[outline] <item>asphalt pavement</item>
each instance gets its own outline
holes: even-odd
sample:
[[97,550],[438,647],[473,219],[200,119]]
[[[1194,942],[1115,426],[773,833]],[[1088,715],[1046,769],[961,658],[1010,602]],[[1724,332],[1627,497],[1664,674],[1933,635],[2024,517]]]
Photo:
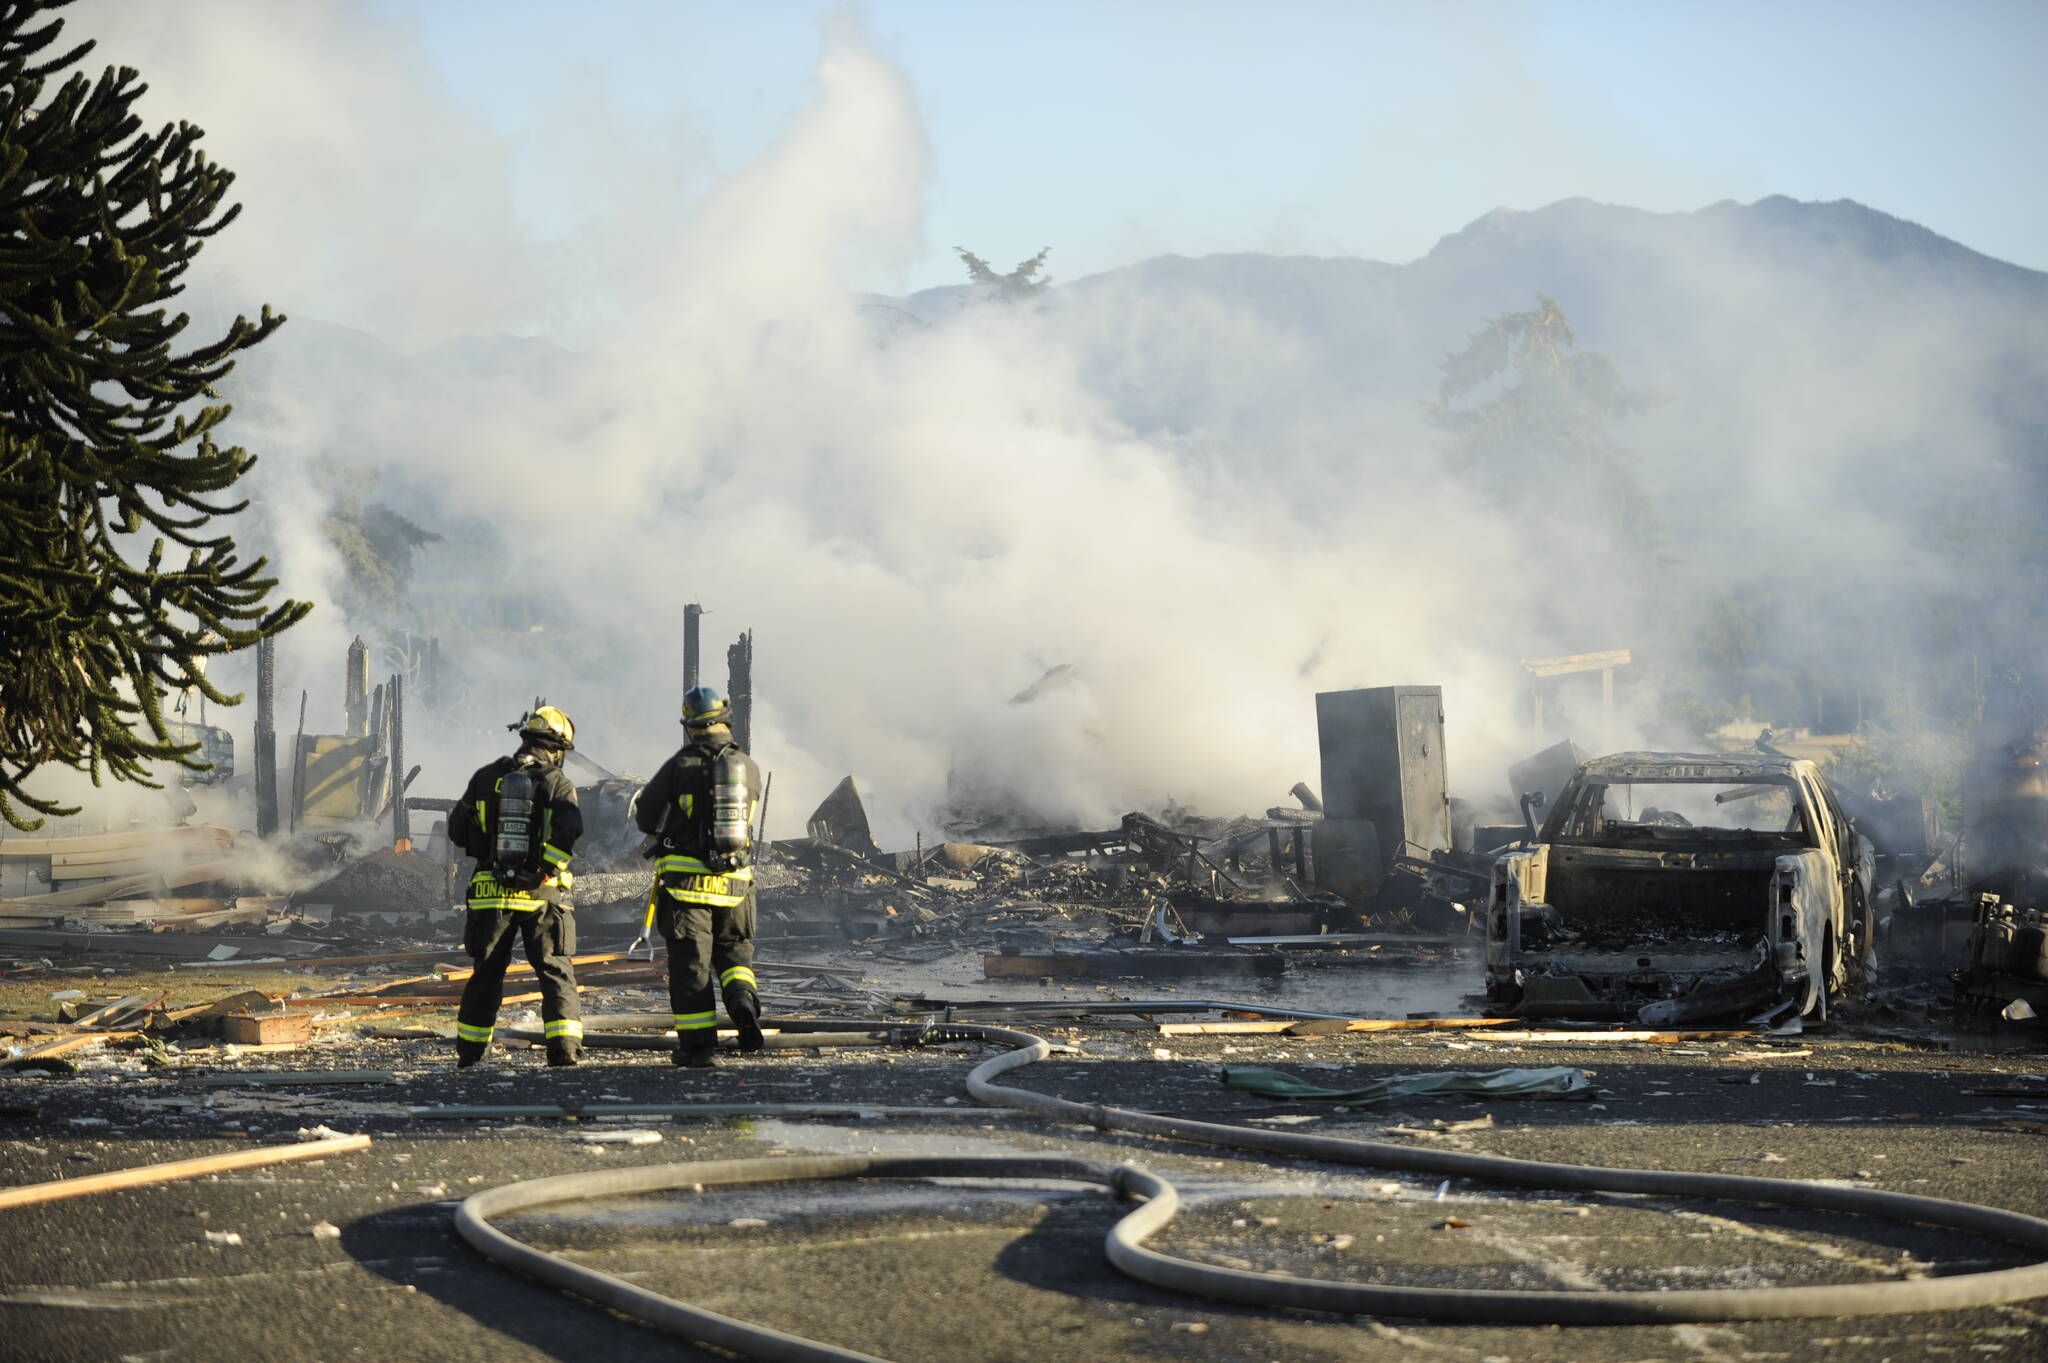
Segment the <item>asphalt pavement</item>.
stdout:
[[[47,1360],[635,1360],[717,1357],[509,1273],[474,1254],[451,1233],[452,1207],[469,1192],[515,1180],[615,1165],[800,1153],[1058,1153],[1151,1167],[1179,1184],[1190,1206],[1155,1246],[1207,1262],[1361,1281],[1524,1288],[1759,1286],[1951,1273],[2026,1262],[2013,1247],[1924,1228],[1738,1204],[1552,1193],[1284,1160],[1122,1136],[976,1109],[961,1086],[977,1047],[797,1053],[678,1072],[656,1052],[602,1052],[574,1071],[546,1071],[537,1051],[503,1053],[483,1069],[455,1074],[444,1042],[362,1040],[234,1062],[245,1068],[390,1068],[397,1083],[220,1090],[120,1062],[70,1077],[0,1076],[0,1183],[20,1184],[298,1139],[300,1131],[370,1132],[369,1151],[0,1211],[0,1358]],[[2048,1358],[2048,1301],[1935,1315],[1709,1325],[1552,1328],[1361,1319],[1223,1305],[1152,1288],[1118,1274],[1103,1257],[1102,1236],[1126,1208],[1082,1185],[946,1182],[785,1185],[560,1208],[506,1223],[521,1237],[698,1305],[904,1363],[974,1360],[1502,1360],[2023,1359]],[[1553,1161],[1831,1180],[2047,1214],[2048,1055],[2021,1036],[1982,1045],[1843,1027],[1827,1034],[1666,1044],[1502,1044],[1475,1033],[1169,1037],[1135,1026],[1047,1030],[1081,1049],[1018,1073],[1021,1087],[1142,1110]],[[1349,1109],[1269,1102],[1220,1087],[1221,1066],[1268,1064],[1331,1087],[1422,1070],[1572,1065],[1592,1076],[1590,1101],[1423,1098]],[[617,1124],[552,1120],[430,1121],[410,1114],[414,1105],[611,1102],[826,1101],[952,1107],[944,1118],[631,1121],[659,1142],[591,1144],[582,1137]]]

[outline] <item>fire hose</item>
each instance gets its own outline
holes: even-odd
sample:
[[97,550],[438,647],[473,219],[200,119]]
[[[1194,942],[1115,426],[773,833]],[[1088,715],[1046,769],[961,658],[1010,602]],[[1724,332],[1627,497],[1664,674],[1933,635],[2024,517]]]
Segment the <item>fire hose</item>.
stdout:
[[[480,1192],[463,1201],[454,1218],[459,1235],[487,1258],[668,1332],[771,1363],[881,1363],[872,1356],[811,1341],[694,1307],[522,1243],[489,1224],[493,1218],[558,1203],[657,1191],[824,1179],[965,1177],[991,1179],[1052,1178],[1097,1184],[1142,1202],[1108,1231],[1104,1251],[1116,1269],[1156,1287],[1255,1306],[1475,1323],[1606,1325],[1807,1318],[1928,1312],[1987,1306],[2048,1295],[2048,1261],[1937,1278],[1813,1286],[1652,1291],[1527,1291],[1344,1283],[1197,1263],[1147,1248],[1144,1242],[1170,1224],[1180,1207],[1179,1193],[1168,1180],[1135,1164],[1107,1165],[1056,1157],[781,1157],[644,1166],[538,1179]],[[1544,1188],[1762,1203],[1939,1227],[2002,1240],[2048,1254],[2048,1220],[1960,1201],[1784,1179],[1572,1165],[1224,1125],[1081,1103],[993,1082],[996,1077],[1046,1058],[1052,1044],[1027,1032],[985,1025],[949,1023],[923,1028],[919,1040],[1005,1043],[1015,1048],[981,1063],[966,1076],[967,1091],[980,1103],[1104,1130],[1308,1159]],[[903,1024],[864,1019],[839,1026],[899,1030]]]

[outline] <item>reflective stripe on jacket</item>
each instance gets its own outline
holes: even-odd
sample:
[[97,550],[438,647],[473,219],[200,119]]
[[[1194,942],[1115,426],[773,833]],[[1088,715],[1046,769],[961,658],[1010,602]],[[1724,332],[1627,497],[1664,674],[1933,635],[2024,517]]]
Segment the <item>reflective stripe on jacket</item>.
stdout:
[[[518,890],[503,885],[490,873],[478,872],[470,880],[466,906],[473,911],[505,910],[517,912],[531,912],[557,902],[566,910],[572,906],[530,890]],[[550,877],[543,882],[542,889],[558,891],[569,887],[574,878],[565,871],[560,877]]]
[[678,901],[718,908],[733,908],[745,903],[751,886],[751,872],[749,868],[724,874],[708,873],[703,874],[669,873],[664,875],[660,884],[668,895]]

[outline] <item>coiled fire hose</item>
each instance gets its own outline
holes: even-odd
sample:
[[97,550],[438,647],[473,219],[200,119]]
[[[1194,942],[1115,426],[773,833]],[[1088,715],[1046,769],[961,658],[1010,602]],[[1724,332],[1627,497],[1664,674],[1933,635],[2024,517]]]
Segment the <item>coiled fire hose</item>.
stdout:
[[[1106,1165],[1056,1157],[779,1157],[645,1166],[544,1178],[488,1190],[465,1199],[454,1216],[459,1235],[487,1258],[660,1329],[769,1363],[882,1363],[868,1355],[804,1339],[697,1308],[519,1242],[490,1224],[495,1217],[565,1202],[656,1191],[841,1178],[1052,1178],[1094,1183],[1144,1201],[1108,1231],[1105,1254],[1120,1271],[1154,1286],[1254,1306],[1477,1323],[1616,1325],[1898,1314],[1981,1307],[2048,1295],[2048,1262],[1937,1278],[1819,1286],[1655,1291],[1523,1291],[1341,1283],[1197,1263],[1148,1249],[1143,1242],[1172,1222],[1180,1197],[1169,1181],[1135,1164]],[[1207,1123],[1076,1102],[996,1083],[994,1078],[1047,1057],[1051,1043],[1029,1033],[990,1025],[947,1023],[921,1029],[919,1040],[1005,1043],[1015,1048],[980,1064],[967,1075],[966,1089],[979,1102],[1100,1129],[1331,1162],[1545,1188],[1743,1201],[1873,1217],[1990,1236],[2048,1254],[2048,1220],[1958,1201],[1792,1180],[1570,1165]],[[900,1030],[899,1022],[862,1019],[839,1026]]]

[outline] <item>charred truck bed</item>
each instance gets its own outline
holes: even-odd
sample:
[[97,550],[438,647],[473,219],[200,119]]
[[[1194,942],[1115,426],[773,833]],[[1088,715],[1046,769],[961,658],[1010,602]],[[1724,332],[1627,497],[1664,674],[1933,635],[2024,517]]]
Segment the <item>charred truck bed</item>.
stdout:
[[1869,847],[1853,833],[1813,763],[1783,757],[1633,753],[1589,761],[1564,785],[1535,844],[1504,854],[1496,865],[1488,923],[1488,993],[1495,1009],[1524,1016],[1606,1015],[1664,1024],[1777,1005],[1824,1013],[1827,994],[1843,985],[1865,949]]

